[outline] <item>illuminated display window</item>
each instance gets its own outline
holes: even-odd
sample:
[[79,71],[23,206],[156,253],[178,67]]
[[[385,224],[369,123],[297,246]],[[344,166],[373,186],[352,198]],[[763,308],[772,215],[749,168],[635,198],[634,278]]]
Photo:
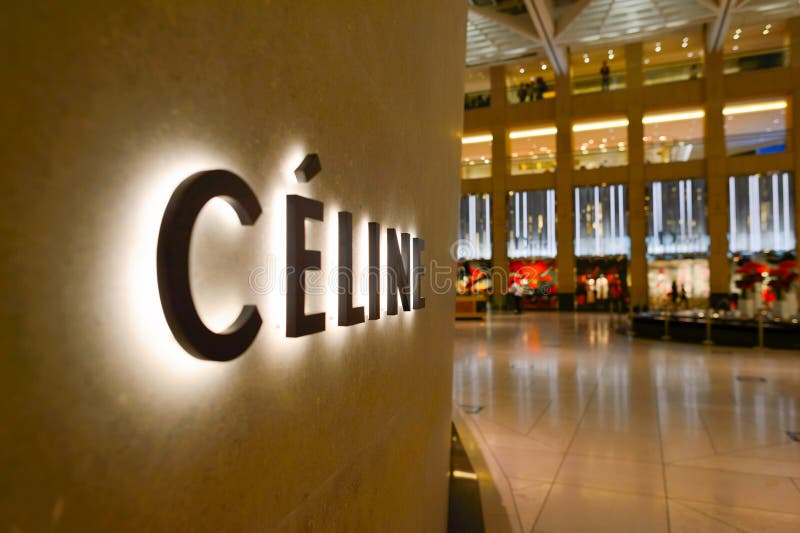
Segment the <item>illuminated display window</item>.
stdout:
[[628,164],[627,135],[628,119],[624,117],[612,117],[606,119],[589,122],[576,123],[572,126],[573,132],[573,143],[574,169],[592,169],[606,167],[624,166]]
[[490,106],[490,81],[489,70],[486,68],[472,68],[466,70],[465,79],[465,100],[464,105],[466,110],[481,108]]
[[551,258],[556,256],[556,232],[555,189],[531,191],[513,191],[508,193],[507,212],[507,225],[508,231],[507,252],[509,258]]
[[723,110],[725,121],[725,135],[727,155],[731,156],[782,153],[786,151],[787,131],[791,126],[787,117],[788,100],[784,98],[775,99],[773,98],[732,102],[728,103]]
[[575,256],[606,256],[629,255],[630,251],[630,240],[628,235],[627,218],[627,187],[623,185],[579,187],[574,189],[575,221]]
[[[689,308],[704,308],[707,304],[710,293],[709,264],[708,258],[658,260],[648,262],[648,286],[649,304],[652,309],[658,309],[671,308],[673,303]],[[678,295],[676,299],[672,300],[673,282]]]
[[665,37],[644,43],[643,48],[644,85],[652,85],[697,79],[703,76],[704,41],[702,33],[684,33]]
[[729,251],[734,254],[752,254],[771,251],[778,252],[793,251],[796,246],[794,226],[795,209],[794,198],[793,175],[788,172],[772,172],[768,173],[729,177]]
[[509,171],[511,175],[536,174],[555,171],[556,165],[556,129],[554,125],[546,124],[537,127],[512,131],[509,134],[510,155],[509,160]]
[[648,231],[646,239],[648,256],[660,256],[674,254],[708,254],[710,242],[706,227],[706,192],[705,179],[682,179],[674,181],[661,181],[649,183],[646,188]]
[[704,128],[704,111],[700,108],[672,110],[649,113],[643,117],[645,162],[650,164],[686,161],[704,158],[704,146],[703,142]]
[[[606,91],[625,89],[625,66],[624,47],[602,47],[591,49],[579,50],[570,54],[570,65],[572,85],[572,91],[574,95]],[[604,66],[608,68],[607,75],[601,73]]]
[[509,104],[514,104],[538,101],[555,97],[555,74],[547,60],[528,60],[507,64],[505,80],[507,91],[507,100]]
[[457,253],[459,260],[468,260],[491,259],[492,255],[491,230],[491,213],[490,208],[491,198],[490,194],[471,195],[462,195],[460,205],[459,238]]
[[491,177],[492,151],[492,135],[488,133],[465,135],[462,140],[462,170],[461,175],[462,179],[470,179],[487,178]]
[[785,21],[776,21],[750,25],[739,25],[730,27],[723,46],[724,60],[724,74],[734,74],[740,72],[780,67],[788,65],[789,32]]

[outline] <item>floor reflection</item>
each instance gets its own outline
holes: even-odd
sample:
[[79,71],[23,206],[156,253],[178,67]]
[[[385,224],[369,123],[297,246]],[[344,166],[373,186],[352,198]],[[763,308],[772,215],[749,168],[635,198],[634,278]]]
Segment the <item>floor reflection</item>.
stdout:
[[505,478],[495,482],[511,491],[516,508],[509,511],[517,531],[800,531],[800,446],[786,432],[800,432],[800,353],[708,347],[632,339],[614,332],[608,315],[533,313],[524,315],[495,315],[486,322],[458,322],[454,367],[454,403],[482,407],[478,413],[464,415],[476,422],[486,453],[497,462]]

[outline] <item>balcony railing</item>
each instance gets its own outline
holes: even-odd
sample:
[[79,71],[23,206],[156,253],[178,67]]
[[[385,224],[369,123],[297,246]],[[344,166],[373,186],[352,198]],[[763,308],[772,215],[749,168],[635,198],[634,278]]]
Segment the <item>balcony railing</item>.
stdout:
[[464,109],[467,110],[489,107],[491,103],[491,95],[490,91],[482,91],[478,92],[465,93]]
[[549,84],[546,90],[543,91],[534,84],[527,87],[515,86],[507,88],[507,102],[512,105],[527,102],[532,102],[547,99],[555,98],[556,94],[554,89],[553,84]]
[[591,169],[609,167],[624,166],[628,164],[628,159],[627,150],[614,147],[612,148],[583,151],[577,148],[574,153],[575,163],[574,168],[579,170],[582,169]]
[[547,155],[539,155],[512,157],[508,158],[509,172],[512,175],[540,174],[550,172],[554,172],[556,168],[556,157],[552,154]]
[[[574,95],[594,93],[603,91],[602,78],[599,73],[595,74],[572,78],[572,91]],[[626,88],[625,81],[625,77],[624,72],[610,75],[608,91],[614,91]]]
[[702,139],[692,139],[694,140],[670,141],[656,141],[645,144],[645,163],[653,164],[662,163],[681,162],[704,159],[704,145]]
[[724,63],[724,74],[733,74],[741,72],[783,67],[788,65],[788,48],[781,48],[779,49],[744,52],[731,56],[726,56]]
[[727,156],[756,155],[782,153],[787,150],[787,146],[790,140],[790,136],[788,132],[783,130],[778,131],[749,133],[736,135],[725,135]]
[[487,160],[488,161],[476,161],[462,162],[461,177],[463,179],[474,179],[487,178],[491,177],[492,170],[491,169],[491,161]]
[[659,64],[650,66],[644,68],[644,85],[652,85],[677,82],[697,79],[703,77],[703,66],[700,60]]

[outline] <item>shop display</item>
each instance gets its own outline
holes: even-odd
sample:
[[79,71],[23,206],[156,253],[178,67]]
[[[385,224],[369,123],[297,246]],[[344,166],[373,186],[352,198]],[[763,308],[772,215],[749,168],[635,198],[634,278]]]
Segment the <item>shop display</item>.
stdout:
[[709,272],[709,261],[705,258],[694,259],[659,259],[648,262],[648,283],[649,305],[652,310],[665,309],[674,307],[685,308],[707,308],[710,289]]
[[459,266],[457,284],[457,295],[464,295],[486,294],[492,292],[492,284],[491,273],[492,265],[490,261],[463,261]]
[[514,284],[518,284],[522,289],[522,309],[557,309],[557,288],[556,265],[555,260],[549,259],[537,260],[531,259],[529,260],[511,260],[509,266],[509,292],[513,292],[512,288]]
[[587,310],[610,310],[612,306],[625,305],[628,299],[627,276],[627,259],[623,257],[616,258],[583,258],[577,260],[576,303],[578,309]]

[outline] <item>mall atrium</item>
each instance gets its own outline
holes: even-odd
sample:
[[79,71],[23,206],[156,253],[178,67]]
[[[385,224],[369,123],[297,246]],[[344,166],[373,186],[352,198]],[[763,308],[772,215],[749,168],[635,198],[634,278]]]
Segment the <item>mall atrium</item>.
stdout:
[[0,530],[16,533],[45,531],[512,532],[800,532],[800,337],[798,237],[800,230],[800,2],[796,0],[438,0],[434,2],[274,1],[45,2],[9,2],[0,18],[3,62],[0,205]]

